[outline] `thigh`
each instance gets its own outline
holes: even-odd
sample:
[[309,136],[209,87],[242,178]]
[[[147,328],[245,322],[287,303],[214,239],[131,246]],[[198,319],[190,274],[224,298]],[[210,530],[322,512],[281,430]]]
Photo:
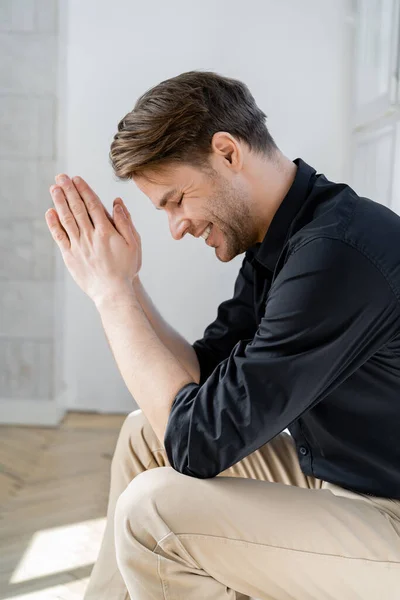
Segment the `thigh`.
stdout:
[[[400,577],[400,535],[389,518],[376,506],[364,499],[337,496],[328,489],[310,489],[249,479],[220,476],[204,480],[188,477],[168,468],[145,473],[129,486],[124,501],[128,511],[134,515],[135,536],[164,559],[163,568],[167,580],[171,559],[176,553],[187,552],[198,569],[230,588],[261,599],[276,600],[375,599],[397,600]],[[158,518],[149,519],[149,511]]]
[[228,469],[220,473],[219,476],[240,477],[278,483],[312,489],[318,489],[322,486],[322,481],[316,478],[305,475],[302,471],[298,460],[297,453],[294,441],[291,435],[285,432],[282,432],[260,448],[232,466]]
[[[322,482],[318,479],[304,475],[300,467],[293,438],[285,431],[260,448],[218,475],[219,476],[248,478],[297,486],[307,488],[320,488]],[[164,447],[157,438],[149,422],[140,409],[131,413],[124,423],[117,446],[124,454],[127,448],[134,448],[134,455],[140,459],[140,463],[145,469],[149,469],[164,466],[170,466]],[[116,452],[116,461],[120,460],[121,452]]]

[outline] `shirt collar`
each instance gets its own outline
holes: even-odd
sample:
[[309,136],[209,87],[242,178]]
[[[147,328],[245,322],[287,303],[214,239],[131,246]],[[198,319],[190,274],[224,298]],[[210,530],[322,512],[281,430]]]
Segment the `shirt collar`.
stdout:
[[254,245],[249,251],[249,258],[252,263],[255,261],[273,272],[281,252],[286,242],[291,225],[293,221],[303,205],[309,193],[310,187],[316,171],[301,159],[298,158],[293,161],[298,167],[293,183],[277,210],[262,242]]

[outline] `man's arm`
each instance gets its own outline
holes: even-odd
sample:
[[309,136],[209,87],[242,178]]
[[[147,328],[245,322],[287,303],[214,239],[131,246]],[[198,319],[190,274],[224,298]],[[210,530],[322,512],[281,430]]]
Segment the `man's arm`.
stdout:
[[229,356],[233,348],[239,340],[253,337],[257,329],[254,310],[252,268],[245,256],[235,282],[233,297],[219,304],[217,317],[205,330],[203,337],[197,340],[191,345],[171,326],[161,316],[142,284],[138,274],[134,281],[135,294],[141,305],[151,325],[161,341],[175,356],[197,384],[203,384],[215,367]]
[[197,384],[200,380],[200,368],[196,353],[192,345],[171,326],[165,320],[158,311],[142,284],[138,275],[134,281],[134,288],[136,297],[139,301],[142,308],[153,329],[161,341],[179,361]]
[[193,378],[178,360],[167,346],[162,343],[149,321],[135,293],[130,288],[121,288],[104,295],[96,303],[106,335],[121,374],[128,388],[135,400],[143,411],[159,440],[163,443],[166,428],[172,405],[177,393],[189,383],[195,384]]
[[[253,290],[250,266],[245,258],[236,280],[233,298],[222,303],[219,307],[217,319],[208,326],[202,339],[194,343],[196,350],[166,322],[158,312],[137,276],[134,280],[133,295],[128,292],[106,297],[98,306],[104,329],[112,351],[122,376],[133,397],[143,411],[159,439],[163,443],[171,408],[177,394],[189,384],[196,386],[208,377],[210,372],[223,360],[227,357],[238,340],[253,336],[257,326],[254,319]],[[198,358],[199,354],[201,365],[201,375]]]

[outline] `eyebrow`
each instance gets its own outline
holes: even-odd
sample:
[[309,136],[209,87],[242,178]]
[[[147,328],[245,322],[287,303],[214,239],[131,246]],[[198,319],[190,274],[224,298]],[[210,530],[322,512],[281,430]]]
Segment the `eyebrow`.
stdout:
[[174,188],[174,189],[167,191],[162,197],[159,203],[159,204],[158,208],[156,205],[156,209],[159,210],[160,210],[165,207],[165,206],[170,198],[177,195],[178,194],[178,190]]

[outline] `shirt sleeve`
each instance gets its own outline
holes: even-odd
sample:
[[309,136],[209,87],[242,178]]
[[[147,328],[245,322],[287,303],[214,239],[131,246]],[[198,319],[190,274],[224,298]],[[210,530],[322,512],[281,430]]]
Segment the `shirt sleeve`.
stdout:
[[172,406],[164,440],[167,456],[174,469],[182,473],[199,478],[214,477],[266,443],[333,391],[397,333],[399,325],[398,302],[385,278],[377,267],[357,249],[340,240],[320,238],[306,243],[290,255],[270,289],[263,317],[253,339],[238,342],[227,359],[220,363],[203,385],[187,384],[178,393]]
[[242,339],[252,339],[255,334],[258,325],[255,319],[253,281],[253,268],[245,255],[234,286],[234,293],[232,298],[220,304],[216,318],[206,329],[202,338],[193,343],[193,347],[197,355],[200,367],[200,385],[202,385],[220,362],[227,358],[238,341]]

